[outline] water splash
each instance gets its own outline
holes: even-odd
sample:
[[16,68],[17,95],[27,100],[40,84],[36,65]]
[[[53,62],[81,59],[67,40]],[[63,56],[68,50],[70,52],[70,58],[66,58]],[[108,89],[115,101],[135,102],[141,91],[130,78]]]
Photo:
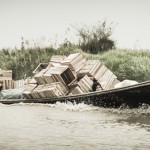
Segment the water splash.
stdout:
[[[74,103],[68,101],[68,102],[65,103],[57,102],[54,104],[49,104],[33,103],[23,103],[13,104],[9,106],[30,106],[28,107],[32,106],[47,107],[58,109],[65,111],[77,111],[81,112],[88,111],[95,111],[100,109],[100,107],[92,106],[94,105],[89,105],[82,103],[78,103],[78,104],[74,102]],[[2,106],[8,106],[3,104],[2,104]]]
[[89,105],[82,103],[76,104],[78,103],[73,102],[75,103],[68,102],[66,103],[62,103],[58,102],[55,104],[49,104],[50,107],[60,109],[66,111],[66,110],[73,111],[77,111],[81,112],[86,111],[92,111],[99,110],[99,107],[94,107],[96,106]]

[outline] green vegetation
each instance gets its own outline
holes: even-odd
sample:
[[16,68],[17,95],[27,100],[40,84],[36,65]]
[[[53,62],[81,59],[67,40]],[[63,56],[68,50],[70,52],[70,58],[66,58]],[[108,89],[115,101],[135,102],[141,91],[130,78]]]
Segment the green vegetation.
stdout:
[[79,36],[79,40],[78,44],[71,43],[67,38],[64,43],[57,48],[50,47],[44,48],[37,47],[31,48],[25,48],[29,42],[24,40],[22,36],[21,49],[12,49],[14,50],[4,49],[0,50],[0,68],[3,69],[13,70],[13,79],[20,79],[24,78],[28,76],[33,76],[32,71],[37,67],[39,63],[48,63],[52,55],[68,55],[75,52],[82,52],[87,59],[98,59],[110,69],[118,78],[121,81],[125,79],[135,80],[139,82],[143,81],[150,80],[150,50],[123,50],[115,49],[115,42],[110,38],[112,34],[112,24],[108,25],[106,21],[102,22],[98,22],[98,24],[93,26],[86,26],[76,28]]
[[86,57],[90,59],[98,59],[108,67],[118,78],[121,81],[125,79],[135,80],[139,82],[150,80],[150,51],[148,50],[139,50],[141,51],[133,50],[126,50],[120,49],[122,50],[117,49],[119,50],[112,50],[104,53],[100,53],[97,55],[86,54]]
[[97,25],[89,26],[86,25],[82,27],[79,27],[76,29],[78,33],[79,37],[79,42],[78,46],[85,52],[93,53],[94,54],[98,54],[96,53],[107,51],[112,49],[115,48],[115,41],[111,39],[112,31],[112,25],[106,25],[109,24],[105,21],[103,22],[98,22]]
[[78,49],[77,50],[75,46],[61,46],[57,49],[55,49],[51,47],[49,48],[36,48],[20,50],[8,50],[6,49],[0,50],[0,68],[3,69],[9,69],[13,70],[13,78],[16,79],[21,79],[25,77],[26,76],[32,76],[32,72],[36,67],[39,63],[43,62],[44,63],[49,62],[50,59],[52,55],[56,55],[59,54],[64,55],[68,55],[71,53],[78,52],[82,52],[87,59],[97,59],[101,61],[104,64],[117,76],[119,80],[129,79],[131,80],[135,80],[139,82],[143,81],[150,80],[150,51],[148,50],[139,50],[141,51],[133,50],[113,50],[96,54],[91,54],[83,52],[81,51],[83,50]]

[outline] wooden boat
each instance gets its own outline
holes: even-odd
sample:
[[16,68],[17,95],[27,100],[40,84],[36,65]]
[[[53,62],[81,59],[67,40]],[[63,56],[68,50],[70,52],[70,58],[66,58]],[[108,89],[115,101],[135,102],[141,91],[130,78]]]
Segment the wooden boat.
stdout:
[[99,91],[82,94],[73,96],[64,96],[52,98],[36,99],[2,99],[1,98],[0,103],[4,104],[8,104],[23,103],[44,103],[44,104],[48,103],[52,104],[58,102],[67,102],[67,101],[79,103],[83,102],[86,104],[91,104],[95,106],[109,107],[113,107],[117,108],[123,105],[126,105],[130,107],[130,108],[137,107],[143,103],[148,104],[150,105],[150,81],[145,81],[147,82],[142,82],[131,86],[127,86],[125,87],[108,90]]

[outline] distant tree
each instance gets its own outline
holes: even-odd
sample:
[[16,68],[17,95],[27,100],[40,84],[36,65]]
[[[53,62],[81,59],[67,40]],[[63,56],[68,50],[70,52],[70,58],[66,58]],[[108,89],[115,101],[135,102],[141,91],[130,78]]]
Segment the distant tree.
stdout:
[[98,22],[98,24],[96,25],[90,26],[84,25],[86,26],[76,28],[77,31],[79,35],[79,49],[80,47],[83,51],[92,53],[96,53],[109,50],[115,48],[115,41],[111,39],[112,31],[112,24],[109,28],[107,25],[107,22],[105,21],[103,22]]

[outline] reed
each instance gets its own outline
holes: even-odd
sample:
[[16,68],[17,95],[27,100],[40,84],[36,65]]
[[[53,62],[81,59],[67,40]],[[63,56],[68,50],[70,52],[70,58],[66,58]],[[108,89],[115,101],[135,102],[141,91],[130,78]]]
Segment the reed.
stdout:
[[139,82],[143,81],[150,80],[150,51],[148,50],[139,50],[141,51],[133,50],[128,50],[118,49],[116,50],[112,50],[104,53],[100,53],[96,55],[86,54],[86,57],[89,59],[97,59],[101,61],[103,63],[111,70],[117,75],[118,79],[122,81],[122,80],[126,79],[135,80]]

